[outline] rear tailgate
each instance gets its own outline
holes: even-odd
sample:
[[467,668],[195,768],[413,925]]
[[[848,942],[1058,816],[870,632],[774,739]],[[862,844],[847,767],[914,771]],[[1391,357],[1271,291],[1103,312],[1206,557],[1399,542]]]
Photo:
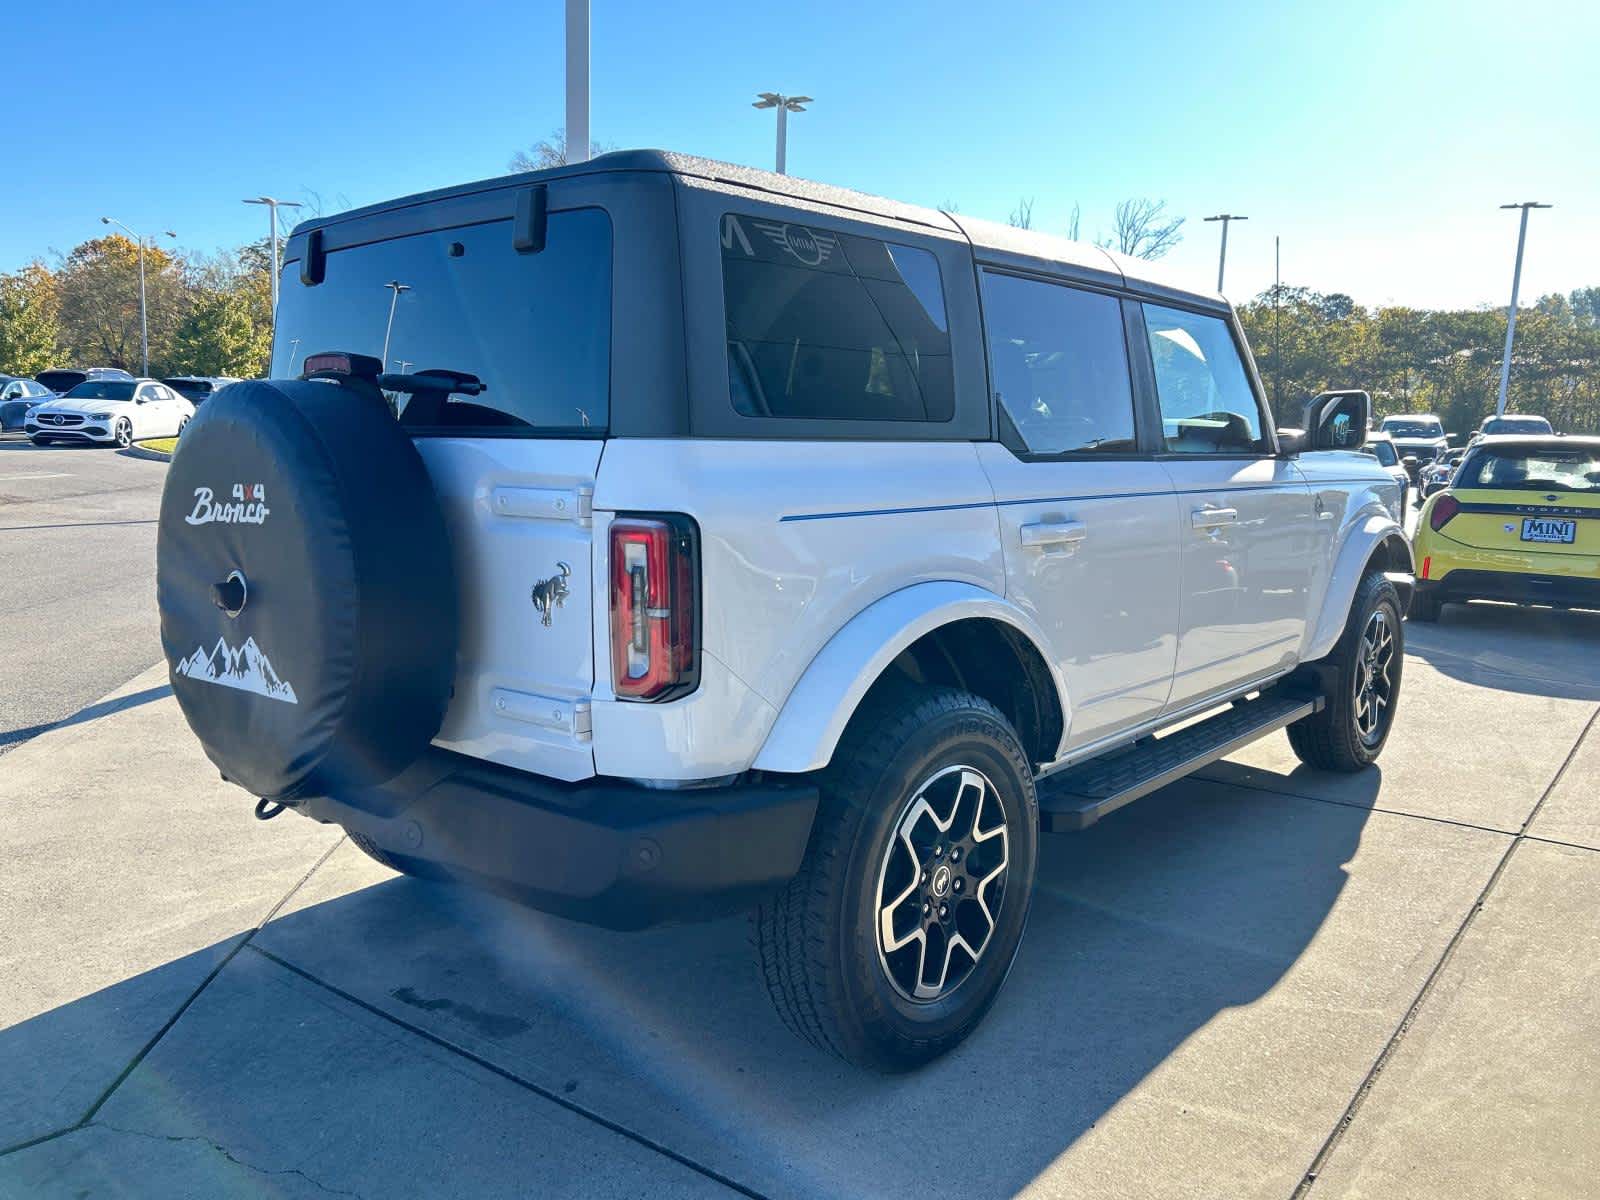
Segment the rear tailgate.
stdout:
[[567,781],[594,775],[589,700],[593,685],[592,496],[604,442],[594,439],[483,439],[423,438],[417,442],[441,502],[452,541],[461,615],[460,647],[452,698],[436,744],[462,753]]
[[1463,489],[1451,491],[1461,508],[1439,531],[1450,540],[1478,549],[1503,553],[1507,569],[1593,576],[1600,561],[1600,498],[1593,493],[1560,491],[1546,493],[1523,490]]

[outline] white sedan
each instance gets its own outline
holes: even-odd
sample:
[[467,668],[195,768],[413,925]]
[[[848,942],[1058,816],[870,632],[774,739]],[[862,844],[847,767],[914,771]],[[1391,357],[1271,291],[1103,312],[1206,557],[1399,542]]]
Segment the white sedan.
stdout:
[[61,442],[131,446],[135,441],[179,435],[194,414],[193,404],[169,387],[151,379],[124,380],[92,379],[75,386],[63,396],[27,412],[24,431],[37,446]]

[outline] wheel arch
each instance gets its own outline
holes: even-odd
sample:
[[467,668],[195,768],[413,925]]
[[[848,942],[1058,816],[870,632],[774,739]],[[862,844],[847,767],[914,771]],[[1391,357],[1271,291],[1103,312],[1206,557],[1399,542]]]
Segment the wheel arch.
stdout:
[[1388,512],[1378,509],[1368,512],[1352,523],[1336,557],[1319,613],[1302,651],[1301,660],[1307,662],[1320,659],[1330,652],[1340,636],[1361,579],[1372,570],[1381,570],[1395,583],[1400,593],[1401,614],[1407,610],[1414,587],[1414,570],[1411,546],[1401,527]]
[[756,769],[797,773],[826,767],[848,723],[874,686],[901,677],[960,686],[988,698],[1011,720],[1032,762],[1055,760],[1071,714],[1063,678],[1043,649],[1046,639],[1028,615],[999,596],[975,585],[950,581],[915,584],[877,600],[845,624],[817,654],[792,689],[753,764]]

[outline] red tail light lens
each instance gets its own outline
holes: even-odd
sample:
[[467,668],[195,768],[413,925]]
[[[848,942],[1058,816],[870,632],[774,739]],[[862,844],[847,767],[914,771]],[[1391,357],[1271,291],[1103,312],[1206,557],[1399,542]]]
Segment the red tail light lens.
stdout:
[[692,690],[698,681],[697,629],[698,621],[698,545],[694,525],[688,518],[663,516],[629,517],[614,519],[609,531],[612,684],[617,697],[638,700],[669,700]]
[[1439,496],[1430,511],[1429,518],[1430,527],[1435,531],[1441,530],[1461,509],[1460,503],[1451,495],[1447,493]]

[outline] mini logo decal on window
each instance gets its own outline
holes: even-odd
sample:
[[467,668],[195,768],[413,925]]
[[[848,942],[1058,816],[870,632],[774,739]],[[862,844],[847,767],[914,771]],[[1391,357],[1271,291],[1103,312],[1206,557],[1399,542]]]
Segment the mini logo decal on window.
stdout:
[[252,638],[247,638],[242,646],[236,650],[229,646],[226,640],[221,638],[209,654],[202,645],[190,656],[177,664],[173,673],[197,680],[252,693],[291,704],[298,704],[296,693],[289,682],[280,678]]
[[804,226],[762,221],[754,221],[755,226],[765,234],[780,248],[786,251],[806,266],[820,266],[828,260],[837,243],[837,237],[832,234],[812,230]]
[[194,510],[185,518],[186,524],[197,525],[212,523],[235,524],[263,524],[270,511],[265,502],[263,484],[258,483],[250,485],[233,484],[231,502],[215,502],[213,490],[205,486],[194,488],[195,501]]

